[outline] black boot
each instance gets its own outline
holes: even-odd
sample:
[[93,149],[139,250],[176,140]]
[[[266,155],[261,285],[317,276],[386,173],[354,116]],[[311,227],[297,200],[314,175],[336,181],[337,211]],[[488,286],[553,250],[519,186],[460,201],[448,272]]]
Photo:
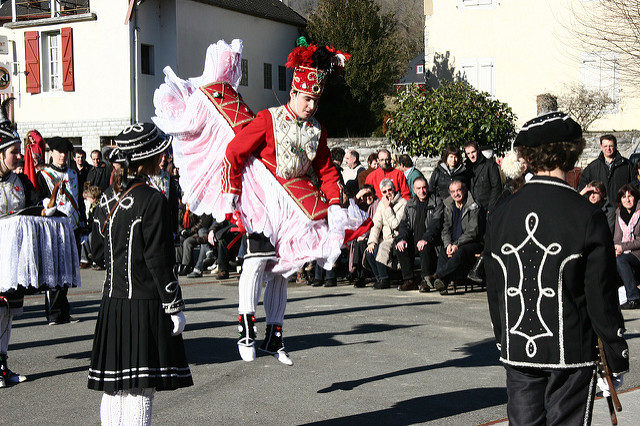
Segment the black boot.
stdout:
[[293,365],[293,362],[284,348],[282,333],[282,326],[278,324],[267,324],[265,338],[260,346],[260,350],[273,355],[277,360],[286,365]]
[[252,314],[240,314],[238,318],[239,322],[238,329],[238,335],[239,339],[237,343],[240,355],[243,360],[248,362],[255,360],[256,356],[255,346],[254,345],[256,337],[255,316]]
[[388,278],[384,278],[386,279],[377,280],[373,287],[375,289],[386,289],[390,288],[390,279]]
[[484,280],[484,273],[483,258],[482,256],[477,259],[475,264],[467,276],[468,279],[476,283],[482,283]]

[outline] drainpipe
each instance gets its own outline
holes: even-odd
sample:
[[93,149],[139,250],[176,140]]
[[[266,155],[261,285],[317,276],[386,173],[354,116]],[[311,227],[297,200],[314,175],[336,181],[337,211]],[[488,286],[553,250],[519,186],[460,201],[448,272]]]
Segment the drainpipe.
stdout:
[[133,17],[130,22],[131,29],[132,33],[131,60],[132,77],[131,82],[131,120],[132,124],[138,121],[138,57],[137,53],[138,45],[138,32],[139,30],[137,24],[137,8],[132,11]]

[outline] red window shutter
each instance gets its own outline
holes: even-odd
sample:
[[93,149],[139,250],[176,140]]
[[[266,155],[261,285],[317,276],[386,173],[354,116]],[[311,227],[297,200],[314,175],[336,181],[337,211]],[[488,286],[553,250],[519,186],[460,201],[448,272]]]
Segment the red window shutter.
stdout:
[[73,33],[71,27],[66,27],[61,29],[62,55],[63,88],[64,91],[74,91],[74,83],[73,60]]
[[40,93],[41,89],[40,72],[39,38],[39,31],[28,31],[24,32],[25,42],[26,78],[26,91],[33,94]]

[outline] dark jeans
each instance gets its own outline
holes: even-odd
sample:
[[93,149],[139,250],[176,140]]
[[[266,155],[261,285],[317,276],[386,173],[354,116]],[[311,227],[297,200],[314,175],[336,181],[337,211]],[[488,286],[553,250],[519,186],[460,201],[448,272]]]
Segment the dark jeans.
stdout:
[[507,406],[507,413],[510,425],[575,425],[590,424],[591,415],[594,397],[596,376],[594,367],[589,367],[557,370],[517,367],[505,365],[508,401]]
[[622,280],[626,291],[627,300],[640,300],[640,292],[637,287],[638,281],[636,278],[636,274],[640,271],[640,261],[637,257],[630,253],[624,253],[616,257],[617,269]]
[[375,258],[378,252],[379,246],[377,243],[372,254],[365,250],[365,256],[367,261],[370,266],[375,277],[379,281],[384,280],[389,278],[387,266],[375,260]]
[[190,236],[183,241],[182,246],[182,255],[181,264],[187,266],[191,266],[193,263],[193,256],[194,250],[199,244],[201,250],[206,249],[207,244],[203,244],[198,240],[202,237],[207,237],[207,230],[200,228],[196,234]]
[[327,280],[335,280],[336,278],[335,266],[330,270],[326,270],[318,265],[319,264],[316,264],[314,270],[314,276],[316,281],[319,282],[324,282],[325,278]]
[[447,279],[449,278],[464,267],[471,267],[475,261],[475,254],[480,253],[483,247],[481,243],[474,242],[459,246],[457,250],[451,257],[447,257],[446,250],[446,246],[442,251],[438,257],[436,273],[440,279]]
[[403,280],[409,280],[414,278],[414,259],[416,256],[416,252],[420,259],[421,273],[421,277],[425,277],[433,273],[434,271],[437,259],[436,253],[433,244],[427,244],[420,252],[412,242],[408,242],[407,248],[401,252],[394,247],[394,252],[399,262]]

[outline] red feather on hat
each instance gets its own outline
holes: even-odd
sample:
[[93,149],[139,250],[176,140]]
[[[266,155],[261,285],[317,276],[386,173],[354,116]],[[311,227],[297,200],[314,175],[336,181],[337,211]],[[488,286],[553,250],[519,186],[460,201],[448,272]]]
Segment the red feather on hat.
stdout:
[[301,66],[313,66],[313,61],[312,57],[313,53],[317,50],[317,46],[313,44],[307,47],[301,46],[294,49],[291,52],[288,56],[285,66],[289,68],[295,68]]

